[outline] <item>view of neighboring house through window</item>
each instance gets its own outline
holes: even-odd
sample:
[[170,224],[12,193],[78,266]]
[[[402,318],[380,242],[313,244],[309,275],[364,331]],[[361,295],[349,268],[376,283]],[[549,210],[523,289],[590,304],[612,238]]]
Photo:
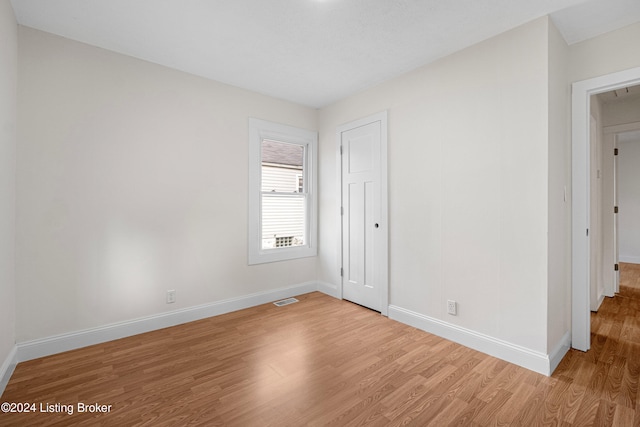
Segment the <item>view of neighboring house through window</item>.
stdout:
[[249,265],[317,255],[316,240],[317,229],[316,222],[316,214],[317,198],[315,188],[316,155],[317,151],[317,133],[307,130],[256,119],[249,119],[249,153],[250,157],[249,180]]
[[265,249],[292,246],[300,246],[305,244],[305,219],[306,193],[304,189],[304,169],[305,147],[301,145],[269,140],[262,140],[262,151],[261,171],[262,179],[262,235],[261,248]]

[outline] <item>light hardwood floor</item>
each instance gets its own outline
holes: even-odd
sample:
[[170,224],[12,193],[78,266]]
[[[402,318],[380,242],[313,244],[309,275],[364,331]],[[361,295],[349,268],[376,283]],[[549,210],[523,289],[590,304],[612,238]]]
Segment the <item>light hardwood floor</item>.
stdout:
[[[63,413],[0,414],[0,426],[88,425],[217,426],[344,426],[449,425],[492,426],[496,425],[627,426],[640,425],[640,413],[637,409],[640,368],[640,300],[625,296],[606,299],[599,312],[592,317],[592,348],[589,352],[569,351],[552,377],[546,377],[388,319],[359,306],[318,293],[301,295],[299,303],[279,308],[270,304],[19,364],[0,401],[74,405],[74,415]],[[111,412],[104,414],[77,413],[77,402],[112,405]]]

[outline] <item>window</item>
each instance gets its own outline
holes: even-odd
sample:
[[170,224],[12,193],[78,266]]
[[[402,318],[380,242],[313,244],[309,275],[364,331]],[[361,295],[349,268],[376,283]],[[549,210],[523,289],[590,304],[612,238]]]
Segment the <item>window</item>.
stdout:
[[304,192],[303,191],[303,180],[302,175],[298,175],[300,174],[296,175],[296,181],[297,191],[300,193]]
[[292,236],[288,236],[284,237],[276,237],[275,240],[275,247],[289,247],[294,245],[294,237]]
[[251,118],[249,122],[249,264],[255,264],[313,256],[317,254],[316,243],[316,172],[317,133],[310,131]]

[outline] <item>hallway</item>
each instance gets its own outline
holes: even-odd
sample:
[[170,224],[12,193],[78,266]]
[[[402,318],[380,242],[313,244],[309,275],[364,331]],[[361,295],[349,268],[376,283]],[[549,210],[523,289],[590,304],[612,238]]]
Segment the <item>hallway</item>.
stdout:
[[638,386],[640,374],[640,265],[621,263],[620,293],[613,298],[606,298],[597,313],[591,313],[591,348],[587,353],[571,349],[554,373],[553,378],[566,381],[567,402],[571,400],[571,394],[574,393],[576,414],[574,425],[608,425],[625,426],[640,425],[640,411],[636,411],[638,402]]

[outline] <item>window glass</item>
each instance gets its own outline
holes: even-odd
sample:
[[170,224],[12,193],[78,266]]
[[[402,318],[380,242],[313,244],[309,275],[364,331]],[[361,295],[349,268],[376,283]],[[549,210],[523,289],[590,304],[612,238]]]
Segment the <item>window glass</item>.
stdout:
[[303,181],[305,149],[302,145],[269,140],[262,140],[261,179],[262,183],[261,216],[261,226],[262,232],[261,249],[267,249],[297,246],[303,246],[305,242],[306,218],[306,196],[299,185],[299,180]]

